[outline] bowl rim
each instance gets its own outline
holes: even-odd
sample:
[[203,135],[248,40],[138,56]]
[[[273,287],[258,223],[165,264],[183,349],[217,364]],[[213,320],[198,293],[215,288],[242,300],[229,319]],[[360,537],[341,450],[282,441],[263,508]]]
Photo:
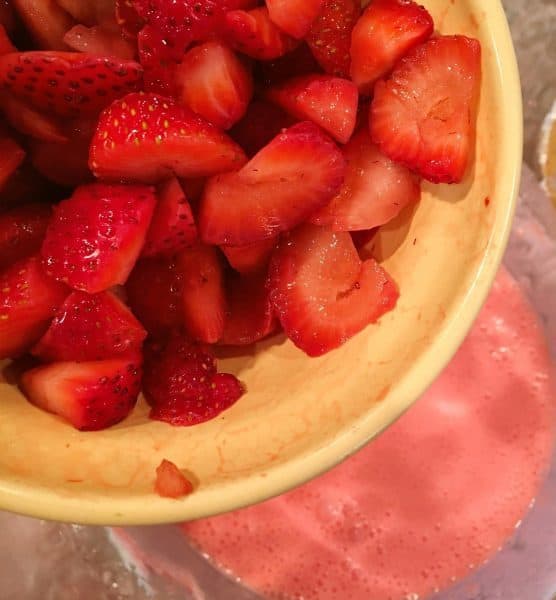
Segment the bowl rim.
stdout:
[[95,525],[150,525],[172,523],[205,517],[236,509],[271,498],[318,476],[353,454],[404,413],[429,386],[451,359],[464,339],[487,297],[505,250],[517,201],[522,160],[523,130],[521,88],[516,58],[509,28],[501,1],[484,3],[480,0],[468,0],[472,9],[481,11],[497,43],[493,47],[494,54],[492,60],[497,66],[506,101],[499,105],[501,129],[507,142],[511,136],[512,142],[500,144],[501,162],[508,167],[504,177],[497,185],[497,196],[508,199],[497,213],[491,237],[478,273],[450,320],[443,325],[438,334],[400,382],[391,390],[388,401],[376,405],[354,425],[346,427],[324,446],[296,456],[266,469],[264,478],[258,473],[199,490],[181,501],[171,500],[152,495],[147,502],[143,494],[129,497],[112,495],[105,500],[93,495],[71,497],[56,491],[22,482],[0,482],[0,509],[44,519]]

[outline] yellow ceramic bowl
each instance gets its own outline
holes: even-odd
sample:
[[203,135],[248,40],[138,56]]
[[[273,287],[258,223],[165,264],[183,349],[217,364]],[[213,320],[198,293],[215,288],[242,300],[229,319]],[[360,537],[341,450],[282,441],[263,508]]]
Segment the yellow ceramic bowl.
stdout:
[[[417,399],[447,363],[463,339],[486,296],[502,256],[511,223],[521,161],[522,133],[521,97],[516,62],[503,10],[498,0],[423,0],[433,15],[441,33],[462,33],[480,38],[483,49],[483,73],[475,167],[461,186],[425,186],[423,197],[411,220],[407,214],[380,232],[374,250],[400,285],[401,297],[396,310],[337,350],[317,359],[309,359],[282,338],[262,344],[252,354],[223,360],[223,368],[234,370],[247,385],[248,393],[231,409],[213,421],[191,428],[177,428],[147,419],[147,408],[142,401],[131,418],[110,430],[94,433],[79,433],[59,419],[32,406],[9,383],[0,383],[0,508],[50,519],[99,524],[151,524],[192,519],[236,508],[268,498],[316,476],[350,455],[393,421]],[[163,457],[190,471],[200,485],[193,494],[182,500],[163,499],[152,492],[155,469]]]

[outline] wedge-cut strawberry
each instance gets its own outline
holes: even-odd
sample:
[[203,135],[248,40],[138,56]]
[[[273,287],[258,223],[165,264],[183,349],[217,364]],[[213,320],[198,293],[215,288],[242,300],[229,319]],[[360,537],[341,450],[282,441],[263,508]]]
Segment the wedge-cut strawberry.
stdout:
[[221,129],[228,129],[244,115],[253,94],[253,81],[250,71],[228,46],[216,41],[211,41],[195,47],[188,51],[177,70],[178,99],[185,105]]
[[322,10],[324,4],[324,0],[266,0],[266,2],[271,20],[282,30],[295,38],[300,39],[304,38],[310,30],[313,23]]
[[323,8],[313,23],[309,32],[306,37],[306,41],[317,61],[327,73],[342,77],[349,77],[351,60],[350,52],[352,31],[361,11],[361,2],[357,0],[324,0]]
[[244,274],[249,274],[259,272],[265,270],[268,264],[271,255],[277,243],[277,238],[269,238],[264,240],[243,246],[222,246],[221,249],[226,257],[231,267],[238,272]]
[[352,135],[356,123],[358,103],[358,94],[356,86],[348,80],[327,75],[305,75],[290,80],[272,88],[267,93],[268,98],[283,108],[295,117],[301,120],[311,120],[330,134],[341,143],[346,143]]
[[283,32],[271,21],[266,7],[259,7],[249,11],[238,10],[228,12],[225,17],[224,28],[224,36],[233,48],[253,58],[260,60],[271,60],[286,54],[296,46],[298,42]]
[[4,186],[13,174],[23,162],[25,158],[25,152],[13,138],[7,134],[4,130],[0,129],[0,189]]
[[84,362],[60,362],[38,367],[24,373],[21,386],[29,401],[44,410],[62,417],[78,430],[85,431],[94,431],[107,428],[123,420],[135,406],[141,386],[141,361],[139,357],[128,357],[116,359]]
[[150,334],[156,337],[163,337],[173,330],[180,328],[184,323],[182,298],[183,282],[181,274],[173,260],[161,258],[150,258],[138,260],[126,283],[127,301],[132,310]]
[[398,296],[397,287],[383,269],[372,259],[361,262],[349,232],[336,233],[326,228],[306,224],[285,237],[272,258],[269,273],[269,287],[274,308],[287,336],[309,356],[319,356],[339,346],[395,306]]
[[244,392],[242,384],[232,374],[218,373],[215,359],[206,347],[194,344],[182,337],[175,336],[165,345],[153,348],[146,353],[145,362],[144,389],[145,396],[151,406],[150,418],[163,421],[178,426],[191,426],[213,419],[236,402]]
[[63,41],[63,37],[66,31],[72,27],[75,23],[68,13],[62,9],[55,0],[11,0],[13,6],[35,41],[40,47],[55,50],[65,50],[66,47]]
[[231,273],[226,284],[228,306],[224,330],[219,344],[239,346],[252,344],[265,338],[276,330],[277,324],[269,293],[266,287],[266,271],[255,275],[241,276]]
[[396,162],[400,162],[434,183],[454,183],[462,181],[473,152],[477,109],[481,76],[481,49],[478,41],[464,36],[447,36],[432,39],[410,52],[396,67],[388,81],[377,83],[369,115],[371,136],[382,152]]
[[158,191],[158,199],[156,207],[141,255],[146,257],[159,255],[171,257],[185,248],[192,246],[197,242],[197,231],[190,205],[179,182],[175,177],[160,184]]
[[20,259],[28,257],[39,252],[51,215],[51,207],[46,204],[34,203],[14,208],[0,215],[0,270],[4,269]]
[[184,250],[176,259],[177,267],[181,275],[183,283],[182,297],[184,320],[187,332],[197,341],[208,343],[216,343],[220,338],[223,332],[226,309],[226,302],[223,277],[223,268],[221,259],[215,247],[199,245],[190,249]]
[[0,86],[17,98],[27,102],[39,110],[44,110],[63,117],[77,117],[97,114],[112,101],[139,87],[142,79],[142,70],[137,62],[89,55],[76,52],[33,51],[3,55],[0,59]]
[[376,81],[390,72],[398,61],[412,48],[425,41],[432,34],[434,27],[433,21],[426,9],[412,0],[374,0],[366,9],[353,29],[351,47],[351,73],[352,79],[362,93],[370,94]]
[[125,38],[117,25],[110,24],[105,26],[97,25],[90,27],[79,24],[70,29],[64,36],[64,41],[72,50],[102,56],[116,57],[125,60],[131,60],[135,58],[136,54],[136,46],[129,39]]
[[333,198],[344,180],[345,162],[337,146],[314,123],[302,122],[282,132],[247,163],[240,171],[213,177],[207,184],[200,208],[199,219],[199,229],[201,237],[206,243],[221,245],[244,245],[270,238],[294,227]]
[[101,114],[97,129],[91,144],[90,165],[93,172],[97,177],[108,180],[126,180],[153,183],[166,179],[175,174],[179,177],[203,177],[241,167],[247,159],[240,147],[217,128],[187,108],[179,105],[172,100],[153,94],[135,93],[115,102]]
[[193,490],[193,485],[187,478],[178,468],[173,462],[163,459],[156,470],[156,478],[154,486],[155,492],[162,497],[173,498],[180,498],[189,495]]
[[123,284],[131,271],[143,246],[156,201],[153,188],[145,186],[91,184],[77,188],[71,198],[60,203],[55,209],[42,246],[42,254],[46,271],[58,280],[66,283],[72,287],[90,293],[100,292],[118,284]]
[[348,165],[343,186],[337,196],[327,205],[311,217],[313,224],[328,225],[336,231],[344,231],[365,230],[377,227],[386,223],[395,217],[406,205],[419,201],[420,189],[418,178],[403,166],[392,161],[382,154],[371,141],[367,129],[362,129],[348,143],[343,150]]
[[0,55],[2,55],[10,53],[17,52],[17,49],[12,43],[4,26],[0,22]]
[[128,308],[116,295],[109,291],[93,294],[76,291],[68,296],[57,312],[48,330],[32,350],[32,354],[45,361],[74,361],[79,362],[109,359],[139,353],[147,333]]
[[255,77],[259,86],[269,87],[301,75],[316,74],[321,73],[322,69],[314,57],[306,42],[301,42],[292,50],[282,56],[270,61],[262,61],[255,64]]
[[68,288],[46,275],[37,256],[19,260],[0,274],[0,359],[15,357],[23,353],[43,335],[57,309],[62,303],[69,292]]

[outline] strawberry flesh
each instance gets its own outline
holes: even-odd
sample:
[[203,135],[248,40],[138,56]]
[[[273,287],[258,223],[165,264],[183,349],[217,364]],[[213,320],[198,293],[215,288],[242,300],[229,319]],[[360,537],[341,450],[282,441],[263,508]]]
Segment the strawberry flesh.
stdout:
[[193,490],[193,485],[181,471],[177,467],[173,462],[163,459],[156,470],[156,478],[154,488],[156,493],[161,497],[174,498],[178,498],[189,495]]
[[247,274],[259,272],[265,269],[268,264],[271,255],[277,243],[277,238],[269,238],[267,239],[242,246],[222,246],[221,249],[233,269],[242,274]]
[[313,23],[322,10],[324,4],[324,0],[266,0],[266,5],[268,9],[271,20],[281,29],[293,37],[299,39],[304,38],[310,30]]

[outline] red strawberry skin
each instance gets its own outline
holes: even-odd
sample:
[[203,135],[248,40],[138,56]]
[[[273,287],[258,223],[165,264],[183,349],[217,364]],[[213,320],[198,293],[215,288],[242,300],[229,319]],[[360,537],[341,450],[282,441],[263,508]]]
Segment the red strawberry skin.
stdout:
[[214,177],[207,184],[201,204],[199,218],[199,229],[202,240],[210,244],[240,246],[273,237],[294,227],[331,200],[338,191],[343,181],[345,170],[345,161],[336,145],[315,125],[308,121],[293,126],[277,136],[239,171]]
[[60,362],[38,367],[24,373],[21,384],[24,393],[31,402],[42,409],[60,416],[66,420],[75,428],[82,431],[93,431],[105,429],[123,420],[135,406],[141,386],[141,362],[139,357],[128,357],[109,360],[82,362]]
[[352,79],[362,93],[370,94],[376,81],[390,72],[398,61],[412,48],[428,39],[433,32],[434,24],[427,10],[412,0],[375,0],[367,8],[353,29],[351,47],[351,73]]
[[24,161],[26,155],[24,150],[14,139],[0,130],[0,189],[4,186],[12,175]]
[[345,232],[336,233],[326,228],[305,224],[283,239],[272,259],[269,271],[269,285],[271,301],[285,332],[292,341],[309,356],[320,356],[338,347],[395,306],[398,296],[396,285],[373,258],[361,262],[349,233]]
[[264,240],[243,246],[222,246],[221,249],[233,269],[242,274],[250,274],[260,272],[266,269],[271,255],[275,248],[277,243],[277,238],[269,238]]
[[173,462],[163,459],[160,464],[156,469],[155,492],[162,497],[175,498],[179,498],[190,494],[193,490],[193,485],[177,467]]
[[57,312],[48,330],[31,352],[46,362],[59,361],[94,361],[120,357],[126,355],[138,354],[147,333],[131,312],[116,295],[109,291],[96,294],[75,291],[68,296]]
[[375,93],[369,114],[371,137],[385,155],[415,171],[423,177],[435,183],[458,183],[464,177],[473,152],[477,107],[480,90],[481,70],[481,49],[478,41],[464,36],[447,36],[434,38],[410,52],[397,66],[388,80],[379,82],[375,88]]
[[348,231],[367,230],[383,225],[395,217],[407,205],[418,201],[420,194],[419,178],[402,165],[392,161],[382,154],[371,141],[367,129],[361,129],[342,150],[348,166],[343,186],[337,196],[326,206],[311,217],[311,222],[320,225],[328,225],[336,231]]
[[281,29],[295,38],[300,39],[304,38],[309,31],[313,23],[322,10],[324,0],[266,0],[266,4],[272,21]]
[[139,88],[142,81],[142,70],[140,65],[134,62],[70,52],[34,51],[3,55],[0,59],[0,84],[3,89],[40,110],[46,110],[62,117],[77,117],[97,114],[115,99]]
[[150,415],[152,419],[164,421],[176,426],[191,426],[213,419],[235,403],[244,393],[243,385],[231,374],[217,373],[216,361],[206,347],[194,344],[181,337],[175,336],[163,347],[155,347],[146,353],[145,362],[144,389],[145,396],[152,407]]
[[50,321],[69,292],[65,285],[59,283],[45,274],[38,256],[33,256],[16,262],[0,274],[0,359],[15,357],[20,355],[39,339],[48,327]]
[[91,144],[89,164],[94,174],[101,179],[115,181],[132,181],[144,183],[156,183],[174,175],[185,178],[204,177],[241,167],[246,161],[245,155],[239,146],[217,128],[187,108],[179,105],[172,100],[153,94],[135,93],[115,102],[102,113]]
[[74,288],[91,293],[96,293],[125,282],[135,263],[143,246],[156,201],[152,187],[96,184],[77,187],[71,198],[60,203],[55,209],[42,246],[43,264],[50,275]]

